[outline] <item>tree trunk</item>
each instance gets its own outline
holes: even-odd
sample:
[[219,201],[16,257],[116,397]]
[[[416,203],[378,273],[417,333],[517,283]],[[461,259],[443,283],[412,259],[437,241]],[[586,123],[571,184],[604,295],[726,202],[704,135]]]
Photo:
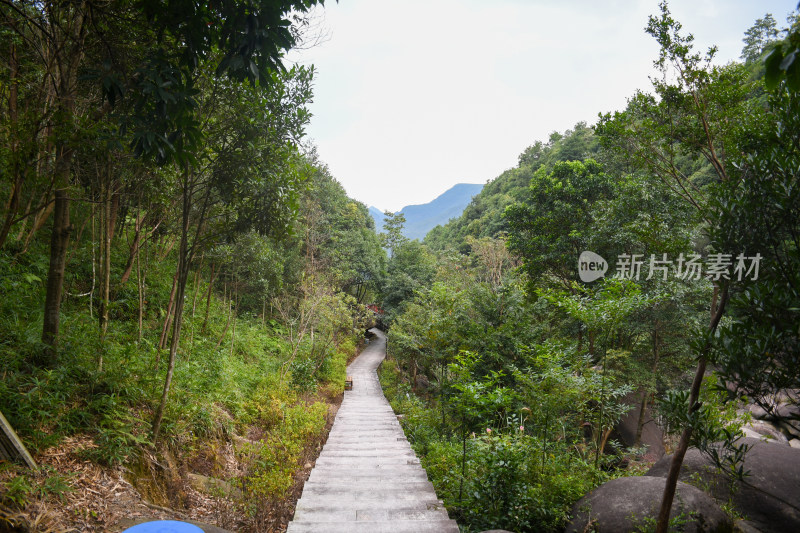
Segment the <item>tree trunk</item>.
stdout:
[[138,343],[141,343],[143,334],[144,295],[144,285],[145,281],[142,273],[139,248],[137,246],[136,253],[137,286],[138,300]]
[[174,308],[176,303],[176,296],[177,288],[180,272],[180,260],[178,266],[178,267],[173,278],[173,282],[166,314],[158,346],[159,350],[163,349],[166,345],[167,337],[169,331]]
[[[715,287],[711,308],[711,319],[707,338],[701,350],[697,368],[690,390],[689,401],[689,412],[690,416],[701,406],[698,402],[702,382],[706,368],[708,355],[711,349],[713,336],[724,313],[728,297],[728,289],[727,284],[723,289],[717,306],[718,287]],[[692,426],[687,426],[682,432],[679,442],[671,461],[657,522],[656,533],[668,533],[669,517],[683,460],[690,443],[692,432]]]
[[139,248],[144,217],[138,217],[135,223],[135,233],[133,242],[130,248],[128,259],[119,282],[120,286],[125,284],[128,280],[132,272],[134,263],[134,259],[138,257]]
[[100,352],[98,358],[98,371],[103,372],[103,356],[104,344],[108,326],[109,318],[111,261],[111,242],[114,229],[112,218],[110,171],[110,161],[109,161],[103,181],[102,196],[101,234],[102,238],[101,260],[101,295],[98,313],[100,333]]
[[161,398],[153,423],[153,442],[157,442],[174,372],[177,351],[180,339],[186,282],[187,282],[190,261],[188,241],[189,219],[191,204],[191,190],[188,170],[184,170],[183,185],[183,199],[182,220],[179,253],[178,269],[176,275],[175,307],[170,344],[168,367]]
[[163,218],[158,220],[150,229],[143,234],[143,230],[145,223],[146,214],[138,216],[135,223],[135,233],[134,240],[130,248],[127,262],[119,282],[120,286],[125,284],[129,279],[132,272],[134,257],[137,256],[139,248],[150,239],[156,230],[163,221]]
[[42,342],[49,346],[48,354],[50,358],[54,360],[58,340],[59,328],[59,319],[66,262],[66,256],[71,228],[69,217],[69,200],[65,189],[57,189],[55,193],[55,212],[51,237],[50,258],[47,281],[43,325]]
[[[45,224],[55,209],[56,199],[49,199],[50,191],[49,189],[42,199],[43,207],[37,211],[33,218],[31,229],[29,230],[24,242],[23,249],[23,253],[27,251],[34,236]],[[68,180],[64,185],[66,187],[68,184]]]
[[[57,96],[56,115],[61,115],[65,121],[60,134],[64,137],[56,142],[53,181],[55,192],[54,218],[51,239],[50,261],[49,265],[42,334],[42,341],[47,345],[50,358],[54,359],[58,340],[60,309],[69,239],[71,228],[69,220],[69,198],[66,192],[69,186],[73,151],[68,137],[72,135],[78,69],[83,56],[83,45],[86,35],[86,2],[80,2],[66,8],[74,7],[74,11],[65,13],[64,21],[51,13],[50,28],[55,36],[54,40],[48,43],[48,47],[56,59],[57,69],[47,73],[53,81],[53,87]],[[55,7],[55,4],[47,4],[48,9]]]
[[0,249],[5,243],[19,208],[21,191],[24,174],[19,161],[19,153],[20,143],[17,128],[18,113],[17,109],[18,91],[18,63],[16,51],[16,46],[12,43],[10,47],[10,56],[9,60],[11,83],[9,89],[8,105],[9,111],[9,121],[12,141],[11,146],[12,167],[13,183],[6,209],[6,216],[0,231]]
[[203,264],[204,254],[202,254],[197,266],[196,271],[194,286],[194,290],[192,308],[192,318],[194,318],[196,313],[197,296],[200,288],[201,272]]
[[640,404],[635,440],[633,446],[634,447],[638,447],[641,443],[641,439],[643,431],[643,427],[647,408],[649,395],[647,390],[643,388],[642,393],[642,398]]
[[[640,405],[639,415],[635,440],[634,447],[640,446],[646,410],[648,403],[649,395],[647,389],[642,389],[642,397]],[[657,370],[660,357],[659,346],[658,325],[658,321],[655,320],[653,332],[653,361],[651,371],[655,376]]]
[[201,332],[205,333],[209,316],[210,304],[212,293],[213,284],[215,279],[216,274],[215,269],[215,264],[212,260],[210,278],[207,291],[206,300],[206,305],[203,324],[202,323]]
[[[236,315],[238,307],[239,302],[238,293],[236,299],[237,304],[232,311],[232,334],[230,350],[230,357],[233,357],[234,353],[234,349],[236,330],[236,320],[237,316]],[[233,302],[233,297],[232,300]]]
[[215,347],[216,350],[220,347],[226,336],[231,323],[232,309],[232,298],[228,301],[229,307],[227,319],[225,326],[221,335]]

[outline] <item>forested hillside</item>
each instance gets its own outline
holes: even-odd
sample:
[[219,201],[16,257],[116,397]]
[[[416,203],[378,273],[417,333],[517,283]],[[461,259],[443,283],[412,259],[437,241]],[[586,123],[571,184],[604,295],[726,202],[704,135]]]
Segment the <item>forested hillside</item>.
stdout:
[[[662,2],[661,12],[650,17],[647,31],[660,45],[650,90],[630,95],[626,109],[602,115],[593,127],[583,123],[530,146],[519,156],[518,165],[490,181],[459,218],[430,232],[423,243],[393,241],[384,288],[391,360],[383,365],[382,378],[387,393],[450,515],[471,532],[500,528],[512,531],[672,531],[692,520],[712,528],[751,527],[764,532],[798,528],[789,505],[767,517],[756,508],[780,497],[758,481],[760,504],[748,507],[736,494],[710,488],[713,465],[733,478],[747,476],[792,484],[782,461],[749,473],[748,450],[765,437],[773,451],[795,462],[800,433],[798,346],[800,193],[800,96],[795,51],[798,37],[796,16],[789,17],[793,30],[780,32],[773,17],[763,17],[745,34],[742,61],[714,67],[712,55],[694,51],[692,41]],[[681,478],[714,495],[727,513],[711,515],[681,500],[680,466],[690,445],[707,454],[711,471]],[[660,479],[638,477],[663,455],[658,468]],[[618,503],[629,515],[611,518]],[[591,500],[578,500],[596,487]]]
[[427,234],[425,241],[431,248],[439,250],[449,248],[459,249],[465,252],[464,244],[467,236],[478,238],[485,237],[494,237],[508,230],[503,217],[505,208],[521,199],[536,171],[544,167],[548,172],[556,162],[563,161],[582,161],[597,154],[599,146],[593,130],[584,123],[579,123],[572,129],[561,134],[553,131],[547,142],[537,141],[520,154],[517,167],[508,170],[486,184],[467,206],[461,216],[442,226],[435,227]]
[[[650,88],[630,95],[626,107],[533,143],[513,167],[486,184],[460,217],[431,231],[423,242],[404,236],[402,215],[389,216],[381,233],[365,205],[350,198],[307,138],[315,68],[289,64],[286,52],[318,42],[312,12],[317,0],[194,2],[171,0],[56,2],[2,0],[0,12],[0,410],[37,464],[0,455],[0,531],[120,531],[140,520],[180,518],[240,532],[284,531],[342,400],[347,363],[364,343],[364,330],[378,323],[388,331],[388,357],[380,369],[382,386],[437,494],[465,533],[501,528],[516,532],[669,531],[695,527],[762,532],[799,530],[800,359],[800,28],[795,12],[784,29],[768,14],[745,33],[741,61],[715,65],[713,49],[699,53],[665,3],[649,19],[646,31],[659,45]],[[415,463],[412,452],[393,459]],[[622,509],[625,517],[597,514]]]
[[41,467],[36,473],[0,462],[0,529],[18,531],[109,531],[122,519],[188,516],[239,531],[280,530],[290,517],[306,461],[315,454],[330,419],[329,407],[341,398],[346,361],[353,356],[369,322],[363,304],[376,294],[386,258],[365,205],[350,199],[303,139],[312,95],[313,68],[282,66],[283,52],[303,41],[310,2],[227,2],[220,6],[174,2],[114,3],[2,3],[0,93],[2,199],[0,245],[0,409]]

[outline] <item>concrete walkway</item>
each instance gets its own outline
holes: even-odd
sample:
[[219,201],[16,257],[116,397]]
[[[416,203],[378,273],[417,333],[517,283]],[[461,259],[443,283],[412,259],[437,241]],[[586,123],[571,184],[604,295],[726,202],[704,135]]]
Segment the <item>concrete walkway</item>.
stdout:
[[376,336],[348,368],[348,374],[354,378],[353,390],[346,392],[327,441],[305,485],[287,533],[440,533],[459,533],[456,522],[450,519],[407,440],[379,384],[376,369],[385,356],[386,337],[380,330],[372,329]]

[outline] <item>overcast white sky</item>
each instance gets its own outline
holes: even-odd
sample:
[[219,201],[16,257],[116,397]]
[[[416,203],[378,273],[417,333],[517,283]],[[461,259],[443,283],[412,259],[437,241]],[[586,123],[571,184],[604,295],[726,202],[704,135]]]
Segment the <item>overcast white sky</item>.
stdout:
[[[598,113],[622,109],[636,88],[648,90],[658,47],[644,31],[648,15],[658,13],[658,0],[339,0],[328,0],[319,20],[329,36],[323,44],[290,55],[295,62],[316,65],[315,96],[308,136],[350,196],[382,210],[398,210],[406,205],[426,203],[457,183],[484,183],[517,164],[518,155],[537,140],[547,140],[550,132],[568,129],[579,121],[595,124]],[[718,64],[739,58],[744,32],[759,18],[769,11],[783,28],[786,15],[796,7],[798,0],[671,0],[670,11],[695,37],[699,50],[715,44],[719,47]]]

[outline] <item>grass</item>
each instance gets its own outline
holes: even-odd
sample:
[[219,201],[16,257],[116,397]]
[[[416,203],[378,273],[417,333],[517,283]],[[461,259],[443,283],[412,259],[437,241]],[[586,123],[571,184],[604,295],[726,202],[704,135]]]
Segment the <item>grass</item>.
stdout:
[[[101,465],[135,465],[141,460],[168,451],[185,465],[196,450],[236,435],[258,437],[251,447],[237,456],[242,471],[232,479],[245,489],[241,506],[251,517],[264,512],[261,507],[286,496],[307,449],[315,446],[325,429],[328,400],[342,393],[346,362],[355,350],[355,340],[345,335],[318,371],[307,377],[320,392],[316,395],[292,386],[292,374],[281,377],[288,351],[281,324],[245,313],[237,317],[235,340],[226,325],[228,306],[213,292],[206,325],[204,329],[206,283],[199,284],[195,310],[194,284],[189,284],[180,346],[158,448],[153,449],[150,425],[163,386],[168,354],[157,347],[169,295],[174,262],[155,263],[148,274],[147,303],[142,341],[138,341],[136,280],[117,290],[105,339],[100,338],[95,300],[82,295],[90,285],[80,270],[67,281],[62,311],[60,342],[55,365],[45,366],[40,336],[46,267],[41,249],[16,258],[0,251],[0,408],[34,456],[74,435],[89,435],[95,444],[80,451],[83,458]],[[0,484],[0,502],[21,509],[33,498],[42,497],[37,488],[58,494],[69,481],[16,471]],[[98,371],[97,360],[102,353],[103,371]]]

